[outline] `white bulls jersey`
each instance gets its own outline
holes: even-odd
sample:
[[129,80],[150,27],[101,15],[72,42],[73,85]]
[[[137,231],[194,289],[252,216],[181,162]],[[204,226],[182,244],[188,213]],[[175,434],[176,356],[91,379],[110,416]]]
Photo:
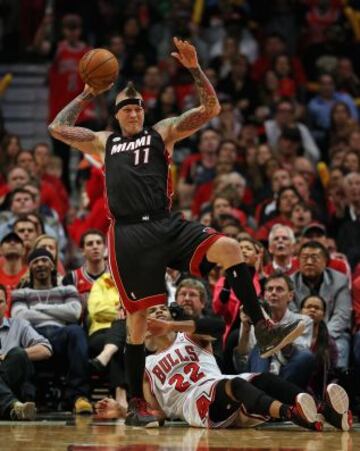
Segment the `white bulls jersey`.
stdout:
[[[236,423],[237,427],[251,426],[264,421],[264,418],[252,417],[249,424],[249,417],[241,414],[241,409],[221,424],[212,424],[209,420],[209,407],[214,397],[216,383],[223,379],[237,377],[233,375],[223,375],[220,370],[212,353],[199,346],[186,334],[178,333],[173,344],[162,352],[148,356],[146,360],[146,374],[149,380],[152,392],[167,417],[173,419],[182,419],[192,426],[199,427],[224,427]],[[252,375],[246,374],[240,376],[247,380]]]

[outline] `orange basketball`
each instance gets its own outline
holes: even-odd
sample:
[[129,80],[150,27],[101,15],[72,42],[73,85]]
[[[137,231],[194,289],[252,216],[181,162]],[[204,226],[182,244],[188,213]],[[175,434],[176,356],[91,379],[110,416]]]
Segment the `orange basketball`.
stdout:
[[115,56],[109,51],[105,49],[100,48],[94,49],[86,53],[80,60],[78,70],[83,81],[87,84],[96,89],[102,89],[106,87],[117,79],[119,71],[119,64]]

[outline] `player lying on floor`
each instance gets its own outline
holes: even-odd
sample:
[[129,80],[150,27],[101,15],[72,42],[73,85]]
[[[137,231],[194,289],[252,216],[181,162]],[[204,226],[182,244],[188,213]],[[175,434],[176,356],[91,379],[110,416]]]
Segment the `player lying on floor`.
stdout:
[[[250,427],[273,418],[291,421],[308,429],[321,431],[325,420],[342,431],[349,431],[352,422],[348,396],[343,388],[335,384],[329,384],[325,399],[317,408],[314,398],[291,383],[269,373],[260,374],[222,375],[211,350],[211,332],[219,326],[217,318],[183,321],[173,321],[168,308],[163,305],[148,308],[148,330],[147,347],[156,352],[146,358],[146,376],[144,382],[144,391],[146,400],[154,410],[161,412],[162,418],[181,419],[191,426],[213,428],[236,427]],[[97,403],[97,411],[100,416],[117,416],[117,401],[107,398]]]

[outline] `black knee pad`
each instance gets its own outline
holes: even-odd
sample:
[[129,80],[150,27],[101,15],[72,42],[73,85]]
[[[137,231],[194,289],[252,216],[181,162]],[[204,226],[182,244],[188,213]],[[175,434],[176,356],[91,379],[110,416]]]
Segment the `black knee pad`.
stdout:
[[237,377],[231,380],[231,390],[233,395],[237,400],[238,402],[242,403],[248,412],[260,414],[266,416],[269,414],[269,410],[270,406],[274,399],[270,397],[264,392],[245,380]]

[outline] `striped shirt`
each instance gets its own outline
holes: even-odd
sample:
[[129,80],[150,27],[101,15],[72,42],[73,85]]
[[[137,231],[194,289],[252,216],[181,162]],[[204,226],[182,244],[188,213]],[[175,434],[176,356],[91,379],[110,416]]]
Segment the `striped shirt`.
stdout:
[[74,286],[70,285],[66,286],[58,286],[48,289],[43,289],[23,288],[12,291],[11,308],[11,317],[26,319],[32,324],[31,325],[37,328],[47,326],[55,326],[62,327],[71,324],[78,323],[81,315],[82,307],[78,292]]

